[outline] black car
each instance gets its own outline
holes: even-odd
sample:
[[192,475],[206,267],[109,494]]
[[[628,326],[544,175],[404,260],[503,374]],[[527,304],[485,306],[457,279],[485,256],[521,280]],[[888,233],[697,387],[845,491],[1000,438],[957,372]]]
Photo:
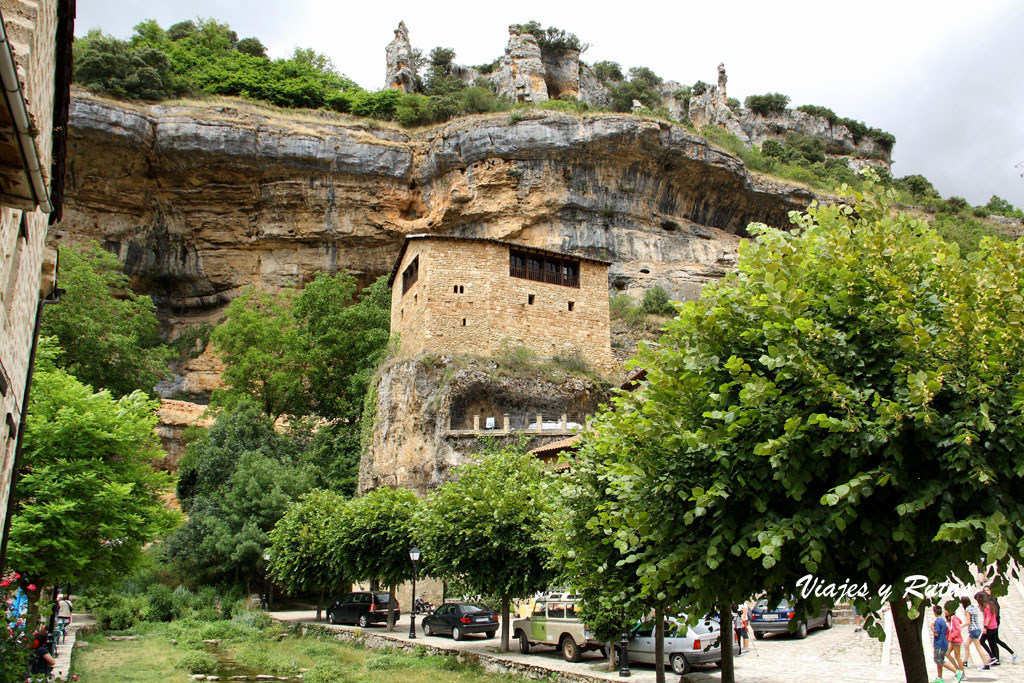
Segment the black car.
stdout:
[[422,619],[423,634],[427,636],[450,633],[455,641],[462,640],[466,634],[477,633],[485,633],[488,638],[493,637],[499,627],[497,612],[483,605],[466,603],[447,603],[442,605],[431,614]]
[[[361,627],[366,627],[373,623],[386,623],[388,618],[389,593],[383,592],[360,591],[346,594],[326,610],[327,621],[332,624],[357,624]],[[399,616],[399,605],[396,598],[390,605],[396,622]]]

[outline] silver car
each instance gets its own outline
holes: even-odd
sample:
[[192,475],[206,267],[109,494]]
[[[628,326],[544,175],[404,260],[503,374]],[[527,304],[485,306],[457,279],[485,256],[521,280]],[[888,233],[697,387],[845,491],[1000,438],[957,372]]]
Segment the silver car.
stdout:
[[[675,674],[682,675],[690,672],[693,666],[698,665],[721,664],[720,628],[718,623],[708,618],[701,619],[695,626],[687,627],[685,615],[678,619],[670,618],[666,619],[664,644],[665,662]],[[656,641],[654,632],[655,624],[654,620],[645,620],[633,628],[628,646],[628,656],[630,663],[655,663],[655,653]],[[614,655],[617,667],[620,650],[617,646]]]

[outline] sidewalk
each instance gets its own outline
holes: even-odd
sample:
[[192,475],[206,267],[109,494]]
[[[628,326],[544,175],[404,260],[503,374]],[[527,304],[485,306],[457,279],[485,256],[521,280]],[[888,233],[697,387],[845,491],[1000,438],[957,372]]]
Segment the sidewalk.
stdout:
[[55,676],[65,676],[70,673],[72,653],[77,639],[77,633],[81,628],[92,625],[94,622],[90,614],[81,614],[73,617],[66,636],[62,643],[58,644],[57,649],[56,663],[52,670]]

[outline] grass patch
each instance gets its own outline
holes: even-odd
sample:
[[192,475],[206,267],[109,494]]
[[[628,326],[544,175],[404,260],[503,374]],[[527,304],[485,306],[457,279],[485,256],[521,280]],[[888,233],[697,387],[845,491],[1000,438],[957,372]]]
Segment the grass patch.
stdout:
[[203,633],[205,625],[200,623],[151,624],[139,640],[110,642],[102,632],[85,636],[89,648],[75,650],[72,671],[86,681],[102,681],[106,683],[188,683],[192,673],[213,673],[228,681],[232,675],[270,674],[289,677],[303,670],[304,681],[315,683],[391,683],[399,679],[405,683],[519,683],[526,680],[516,676],[487,674],[475,663],[460,664],[454,656],[428,655],[425,648],[412,652],[397,650],[368,650],[327,637],[290,635],[280,641],[276,636],[285,627],[257,630],[241,640],[237,631],[232,639],[196,650],[175,637],[191,632],[190,641]]

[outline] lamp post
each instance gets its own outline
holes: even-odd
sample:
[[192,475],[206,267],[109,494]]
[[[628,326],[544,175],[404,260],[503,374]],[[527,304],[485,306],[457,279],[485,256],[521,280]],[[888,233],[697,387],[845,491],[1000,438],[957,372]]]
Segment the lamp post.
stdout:
[[263,593],[260,600],[262,609],[266,611],[270,609],[269,590],[268,567],[271,558],[269,553],[265,553],[263,556],[264,563],[263,576]]
[[628,649],[629,633],[628,629],[624,628],[621,635],[619,659],[620,663],[619,677],[630,677],[631,673],[629,668],[628,653]]
[[415,628],[415,611],[416,589],[416,584],[418,563],[421,557],[421,553],[418,547],[414,546],[409,550],[409,556],[413,564],[413,576],[411,600],[410,613],[410,626],[409,639],[416,639]]

